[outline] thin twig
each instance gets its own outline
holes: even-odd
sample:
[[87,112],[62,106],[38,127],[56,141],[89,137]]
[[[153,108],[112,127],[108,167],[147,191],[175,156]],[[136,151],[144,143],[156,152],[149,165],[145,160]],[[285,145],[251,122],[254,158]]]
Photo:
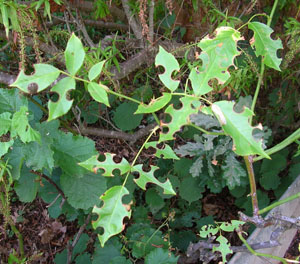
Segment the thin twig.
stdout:
[[67,264],[70,264],[72,261],[72,252],[78,241],[81,235],[85,229],[88,224],[89,224],[91,217],[92,214],[90,213],[87,217],[84,224],[81,226],[74,239],[71,245],[70,243],[67,248]]

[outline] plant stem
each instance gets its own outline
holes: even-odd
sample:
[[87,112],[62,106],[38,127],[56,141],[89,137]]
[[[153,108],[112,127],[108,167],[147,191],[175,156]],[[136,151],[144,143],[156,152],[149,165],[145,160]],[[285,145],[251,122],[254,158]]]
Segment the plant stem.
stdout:
[[288,264],[287,260],[283,258],[276,256],[271,255],[269,254],[257,252],[258,251],[253,250],[246,240],[246,239],[243,238],[242,233],[243,232],[239,231],[237,233],[240,239],[247,248],[253,255],[257,256],[270,258],[275,259],[282,262],[282,263],[287,264]]
[[288,202],[300,197],[300,192],[298,192],[298,193],[288,197],[282,200],[275,202],[272,204],[260,210],[259,209],[259,214],[262,214],[269,211],[274,208],[280,205]]
[[252,162],[253,164],[253,160],[252,156],[244,156],[244,158],[248,174],[249,178],[250,187],[251,191],[250,195],[251,195],[253,211],[253,216],[259,216],[259,210],[257,196],[256,185],[254,172]]
[[[278,144],[271,148],[265,151],[266,154],[270,155],[279,151],[295,141],[300,138],[300,128],[299,128],[287,138]],[[253,159],[254,162],[260,160],[264,158],[263,156],[259,156]]]
[[188,125],[206,134],[211,135],[227,135],[223,132],[211,132],[204,129],[192,123],[189,123]]
[[[11,229],[17,237],[18,238],[19,250],[20,254],[20,258],[23,259],[24,257],[24,252],[23,239],[22,235],[19,231],[14,224],[12,219],[10,215],[4,215],[4,217],[8,224],[10,225]],[[5,206],[9,206],[6,202],[4,196],[2,192],[0,192],[0,199],[3,207]]]

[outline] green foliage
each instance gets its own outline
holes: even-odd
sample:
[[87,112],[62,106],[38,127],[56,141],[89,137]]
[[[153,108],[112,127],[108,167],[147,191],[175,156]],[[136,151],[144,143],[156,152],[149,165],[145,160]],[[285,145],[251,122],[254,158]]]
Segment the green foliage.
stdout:
[[[157,91],[145,92],[143,86],[133,93],[134,99],[106,86],[100,77],[104,66],[109,68],[112,62],[119,67],[116,55],[120,53],[114,44],[107,51],[97,50],[98,58],[104,51],[105,60],[97,61],[85,50],[80,39],[73,33],[68,42],[65,51],[66,73],[49,64],[34,64],[35,73],[27,76],[23,70],[11,86],[33,95],[42,91],[49,97],[45,90],[55,81],[54,86],[49,90],[59,96],[56,102],[48,101],[48,120],[30,106],[25,97],[19,94],[17,89],[0,89],[0,135],[9,139],[0,143],[0,154],[12,167],[11,173],[15,191],[22,202],[30,202],[38,195],[50,205],[49,212],[54,218],[63,213],[69,219],[76,219],[80,214],[92,212],[98,216],[91,222],[98,235],[101,246],[97,243],[93,256],[85,252],[88,236],[83,234],[73,253],[72,259],[77,263],[132,263],[124,255],[124,251],[135,259],[144,258],[145,263],[177,263],[178,258],[169,253],[171,245],[185,251],[189,241],[198,240],[191,228],[200,227],[212,218],[201,218],[201,205],[199,201],[206,189],[219,194],[226,185],[237,197],[236,202],[243,208],[250,208],[246,195],[246,172],[238,156],[256,155],[271,158],[263,148],[263,126],[253,127],[249,121],[255,114],[247,106],[251,107],[251,97],[241,98],[237,105],[230,101],[217,101],[217,95],[213,98],[213,80],[217,78],[218,84],[223,84],[229,80],[235,59],[240,53],[236,42],[242,39],[240,32],[230,27],[219,27],[212,38],[203,38],[197,45],[201,52],[186,77],[190,80],[182,90],[179,79],[175,80],[174,75],[182,70],[174,56],[161,46],[155,60],[155,66],[162,66],[164,71],[159,78],[169,91],[161,94]],[[114,124],[123,131],[131,131],[140,126],[144,115],[153,114],[161,130],[154,141],[149,141],[159,127],[154,129],[144,143],[131,164],[124,158],[117,162],[113,154],[105,152],[104,160],[99,158],[94,142],[89,138],[60,131],[60,122],[53,119],[64,118],[62,124],[70,123],[68,112],[74,103],[95,114],[104,106],[118,106],[111,111]],[[263,56],[263,64],[278,70],[281,61],[275,52],[282,47],[280,40],[273,41],[270,37],[272,30],[267,26],[257,22],[249,22],[248,27],[255,32],[253,44],[256,56]],[[287,157],[276,153],[271,160],[264,160],[259,170],[259,182],[265,190],[276,190],[280,183],[279,174],[286,166]],[[221,253],[223,263],[231,250],[223,232],[232,232],[244,223],[234,220],[230,223],[204,226],[199,235],[206,238],[216,234],[219,246],[212,249]],[[182,129],[185,125],[197,129],[192,142],[169,143]],[[258,189],[259,206],[269,203],[268,197]],[[139,156],[144,147],[154,149],[155,153],[146,158]],[[55,256],[55,263],[63,263],[68,252],[64,251]],[[81,115],[86,123],[95,123],[98,119],[88,118],[84,110]],[[62,198],[57,188],[62,190],[66,199],[65,205],[61,206]],[[6,17],[1,16],[6,30],[10,26]],[[165,119],[159,121],[156,112],[165,114]],[[158,228],[151,223],[156,221],[165,222]],[[145,195],[135,192],[138,187],[145,191]],[[123,233],[122,244],[115,235]],[[75,95],[74,99],[68,100],[71,89]],[[46,182],[47,176],[58,188]],[[141,159],[148,169],[137,163]],[[39,1],[38,5],[49,3],[45,0]],[[90,102],[83,102],[87,93]],[[125,219],[131,223],[126,230]],[[117,97],[128,100],[119,103]],[[60,74],[66,75],[56,83]],[[191,229],[177,231],[183,226]],[[175,196],[177,191],[178,196],[170,201],[170,196]],[[107,4],[97,1],[98,6]],[[100,16],[108,14],[105,9]],[[193,1],[194,9],[198,8]],[[164,235],[166,228],[169,234]]]

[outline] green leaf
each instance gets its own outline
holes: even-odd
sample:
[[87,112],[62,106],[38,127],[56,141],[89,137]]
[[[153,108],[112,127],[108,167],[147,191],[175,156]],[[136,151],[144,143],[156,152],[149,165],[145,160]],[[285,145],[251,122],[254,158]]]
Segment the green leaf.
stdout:
[[59,121],[54,121],[50,122],[44,122],[40,124],[36,124],[36,127],[39,132],[41,136],[41,140],[40,144],[37,142],[31,142],[24,146],[24,150],[26,165],[34,170],[38,170],[47,169],[51,173],[53,166],[54,168],[54,163],[52,145],[55,139],[59,137],[60,135],[58,132],[59,125]]
[[14,180],[18,180],[20,177],[20,175],[23,164],[25,158],[24,149],[24,145],[21,141],[17,139],[14,143],[10,150],[5,156],[6,159],[12,167],[11,173]]
[[226,232],[232,232],[239,228],[241,224],[242,225],[246,223],[245,222],[236,220],[232,220],[231,223],[223,222],[222,223],[219,228]]
[[67,44],[67,46],[64,55],[65,55],[66,67],[70,74],[74,76],[79,70],[83,63],[85,56],[85,52],[82,44],[80,39],[73,33]]
[[264,64],[279,71],[280,71],[280,67],[279,66],[282,59],[277,58],[277,50],[283,48],[282,43],[280,39],[275,40],[271,39],[270,35],[272,34],[273,30],[268,26],[262,23],[258,22],[252,22],[248,23],[249,30],[250,29],[254,31],[254,36],[252,40],[249,42],[251,42],[251,46],[255,46],[255,52],[256,56],[262,56]]
[[40,134],[36,131],[29,125],[28,118],[28,108],[24,106],[22,106],[19,111],[14,114],[12,119],[11,128],[11,137],[19,136],[21,140],[25,143],[32,141],[36,141],[40,143]]
[[210,238],[208,237],[212,236],[216,235],[219,231],[220,230],[216,227],[210,224],[208,225],[204,225],[201,229],[200,234],[199,232],[200,237],[205,238]]
[[107,87],[101,84],[96,83],[94,82],[90,82],[88,85],[88,91],[93,98],[94,99],[98,102],[102,103],[108,106],[110,106],[106,90],[108,89]]
[[121,186],[114,186],[105,192],[100,198],[104,202],[103,207],[99,208],[95,206],[93,209],[93,213],[95,213],[99,216],[97,220],[92,222],[92,225],[94,229],[101,227],[104,229],[104,233],[102,235],[98,235],[98,237],[102,246],[103,247],[108,239],[113,236],[123,231],[124,227],[123,220],[126,217],[131,218],[131,211],[126,209],[126,205],[122,203],[122,199],[124,195],[128,195],[129,193],[125,187]]
[[202,61],[202,66],[197,68],[193,68],[189,76],[192,86],[195,95],[203,95],[211,91],[212,87],[209,85],[209,81],[213,79],[217,79],[219,84],[223,84],[229,79],[230,75],[228,71],[228,67],[234,65],[233,61],[236,56],[239,55],[239,51],[237,49],[237,41],[241,39],[239,32],[232,28],[228,27],[221,27],[216,29],[216,37],[212,39],[206,37],[199,42],[198,46],[202,51],[199,57]]
[[93,264],[105,264],[109,263],[112,259],[116,257],[121,256],[121,251],[122,245],[119,241],[117,237],[112,237],[105,245],[104,247],[101,247],[99,243],[96,243],[95,250],[93,256]]
[[279,185],[280,185],[281,181],[280,176],[279,178],[279,173],[286,168],[287,164],[287,162],[286,158],[282,155],[278,153],[277,153],[273,155],[272,156],[272,160],[263,160],[262,165],[260,171],[261,176],[259,180],[260,184],[262,185],[264,189],[269,190],[276,190]]
[[59,81],[51,90],[51,92],[57,92],[59,96],[58,101],[54,102],[50,100],[49,100],[48,104],[49,114],[48,121],[50,121],[59,117],[67,113],[71,107],[73,102],[73,100],[67,100],[68,92],[71,90],[75,89],[76,84],[74,79],[70,77],[66,77]]
[[189,204],[190,204],[195,201],[197,201],[202,198],[202,194],[205,190],[205,187],[200,185],[199,180],[199,178],[189,177],[187,177],[182,180],[180,185],[179,188],[179,194],[181,198],[189,202]]
[[0,91],[0,113],[9,112],[13,114],[18,111],[20,110],[21,106],[28,106],[28,102],[25,96],[21,95],[21,94],[18,89],[14,88],[10,89],[5,89],[1,88]]
[[145,196],[145,200],[146,202],[149,206],[152,213],[152,214],[156,214],[159,210],[163,208],[165,204],[164,200],[158,193],[155,188],[149,188],[146,192]]
[[254,155],[256,154],[264,156],[266,158],[271,159],[263,150],[262,145],[262,140],[256,141],[252,134],[254,129],[258,129],[262,130],[261,125],[254,127],[251,126],[248,121],[250,117],[254,115],[250,109],[245,107],[243,113],[238,113],[233,110],[234,104],[233,102],[225,101],[220,101],[213,104],[211,108],[215,115],[218,119],[221,125],[225,132],[232,137],[234,142],[233,151],[237,154],[241,156]]
[[21,176],[17,182],[15,184],[14,188],[21,202],[31,202],[35,199],[39,185],[39,183],[36,179],[38,176],[30,172],[28,168],[24,167],[21,171]]
[[74,177],[82,177],[86,174],[90,174],[87,170],[77,164],[85,160],[86,160],[92,156],[97,154],[95,147],[95,142],[90,139],[86,137],[78,136],[74,136],[70,133],[66,134],[62,132],[59,132],[59,136],[54,142],[53,147],[54,153],[55,165],[60,167],[63,171],[65,173]]
[[134,115],[134,113],[137,109],[137,104],[136,104],[132,102],[124,102],[117,107],[115,112],[114,115],[113,120],[117,127],[124,131],[127,131],[132,130],[139,126],[141,121],[143,117],[144,116],[140,114]]
[[11,125],[11,113],[7,112],[3,112],[5,113],[0,114],[0,125],[1,123],[0,132],[0,136],[2,136],[2,135],[7,133],[10,129]]
[[213,252],[217,251],[221,252],[222,256],[222,259],[223,263],[226,263],[226,258],[227,254],[231,254],[233,252],[230,248],[230,244],[226,238],[224,236],[220,235],[216,240],[217,241],[221,244],[217,247],[214,246],[213,248]]
[[137,110],[135,113],[135,114],[148,113],[153,113],[161,109],[171,100],[172,96],[170,93],[163,93],[163,96],[160,97],[156,99],[152,99],[149,105],[145,105],[142,103],[139,105]]
[[0,158],[7,153],[9,149],[14,143],[14,142],[15,141],[11,140],[7,142],[0,142]]
[[32,93],[32,94],[45,90],[52,82],[56,80],[60,73],[60,70],[50,65],[46,64],[36,64],[34,65],[35,71],[35,73],[31,75],[25,75],[24,71],[22,70],[19,74],[16,80],[13,84],[9,85],[12,87],[17,87],[21,90],[26,93]]
[[8,6],[4,3],[2,2],[0,6],[1,6],[1,16],[2,20],[1,22],[3,23],[5,30],[7,39],[9,35],[9,21],[8,10]]
[[164,73],[159,75],[160,80],[161,80],[166,87],[172,92],[176,90],[179,84],[179,81],[174,81],[172,78],[172,73],[175,71],[179,71],[180,69],[179,65],[177,61],[173,55],[167,52],[164,48],[160,46],[159,48],[159,52],[156,57],[155,62],[156,67],[159,66],[163,66],[165,70],[165,72]]
[[99,196],[105,192],[106,188],[106,179],[99,174],[90,173],[86,173],[83,177],[77,177],[72,175],[62,174],[60,181],[62,189],[67,197],[68,202],[76,209],[88,209],[92,207],[96,204],[99,204]]
[[105,153],[105,160],[101,162],[97,160],[99,155],[94,156],[87,160],[83,162],[79,163],[79,165],[85,168],[90,171],[96,172],[99,168],[104,170],[103,176],[107,176],[109,177],[113,176],[113,171],[116,169],[120,170],[121,174],[121,175],[126,173],[126,172],[130,171],[131,167],[127,160],[126,159],[122,159],[119,163],[116,163],[113,159],[115,155],[110,153]]
[[176,109],[172,106],[174,105],[169,105],[166,110],[165,113],[170,115],[172,119],[169,123],[160,122],[163,128],[167,126],[168,130],[166,133],[161,132],[160,135],[159,142],[167,140],[172,140],[174,139],[173,134],[179,130],[182,126],[187,124],[191,122],[190,121],[189,116],[198,112],[199,109],[193,106],[192,105],[193,102],[196,102],[196,99],[192,97],[184,97],[180,99],[182,106],[180,109]]
[[135,179],[136,184],[141,188],[144,190],[146,190],[146,184],[149,183],[153,183],[159,186],[164,189],[164,194],[169,194],[176,195],[175,191],[174,191],[170,182],[168,179],[163,183],[162,183],[155,178],[154,175],[155,170],[156,170],[159,168],[155,166],[151,166],[151,170],[149,172],[145,172],[142,168],[142,166],[141,164],[133,167],[132,172],[138,172],[139,174],[139,178],[137,179]]
[[156,248],[150,252],[146,257],[145,260],[145,264],[161,263],[168,264],[176,264],[178,260],[179,256],[177,257],[173,256],[173,254],[172,253],[170,257],[168,250],[165,250],[161,248]]
[[100,75],[104,64],[107,61],[102,61],[92,66],[88,73],[88,77],[90,81],[92,81]]
[[233,153],[231,152],[230,154],[226,155],[225,162],[225,164],[221,166],[222,170],[222,177],[226,180],[226,184],[230,190],[234,189],[236,186],[240,186],[241,184],[241,178],[246,178],[247,174],[243,167],[242,168],[241,163],[237,161]]
[[152,142],[148,142],[145,144],[145,148],[148,149],[150,147],[155,148],[156,150],[155,156],[159,158],[162,157],[165,159],[174,159],[179,160],[179,159],[174,152],[170,146],[166,144],[165,145],[163,148],[158,148],[157,145],[160,142],[154,141]]

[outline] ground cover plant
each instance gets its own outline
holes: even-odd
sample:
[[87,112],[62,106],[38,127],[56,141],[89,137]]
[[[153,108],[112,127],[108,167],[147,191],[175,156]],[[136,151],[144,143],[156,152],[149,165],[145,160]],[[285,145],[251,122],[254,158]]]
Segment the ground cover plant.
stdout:
[[[250,1],[244,6],[240,15],[233,8],[237,1],[227,1],[225,11],[213,1],[121,1],[69,2],[44,0],[26,4],[4,1],[0,3],[4,45],[0,55],[7,64],[2,64],[0,75],[0,105],[1,205],[3,241],[16,240],[15,244],[3,251],[2,258],[9,263],[34,263],[38,261],[58,263],[188,263],[219,261],[225,263],[233,252],[232,241],[241,244],[255,255],[277,259],[287,264],[287,259],[256,252],[245,240],[246,222],[259,226],[267,226],[279,221],[278,217],[264,219],[262,215],[282,203],[298,198],[299,193],[282,202],[276,201],[299,174],[299,136],[299,90],[294,66],[298,64],[299,28],[299,7],[293,17],[286,18],[280,38],[273,33],[281,13],[296,5],[296,1],[275,2]],[[36,204],[41,204],[43,217],[49,222],[37,234],[43,247],[28,250],[20,227],[25,226],[24,211],[37,211]],[[211,201],[223,196],[228,196],[234,212],[220,211],[220,207]],[[201,33],[198,23],[209,26],[202,36],[187,44],[179,43]],[[95,10],[94,17],[106,20],[91,20],[90,14],[83,14],[84,9]],[[25,206],[22,210],[12,211],[13,206],[18,203]],[[76,232],[67,232],[67,226],[72,222]],[[134,37],[125,38],[129,26]],[[191,14],[190,21],[185,20],[189,7]],[[8,62],[13,59],[20,61],[17,66]],[[194,23],[193,34],[189,30],[189,23]],[[273,82],[281,82],[280,86],[273,89]],[[196,17],[199,12],[203,15],[200,22]],[[26,205],[31,203],[34,207],[25,210]],[[283,180],[280,173],[289,174]],[[293,218],[288,224],[296,226]],[[53,246],[59,246],[60,250],[53,250]]]

